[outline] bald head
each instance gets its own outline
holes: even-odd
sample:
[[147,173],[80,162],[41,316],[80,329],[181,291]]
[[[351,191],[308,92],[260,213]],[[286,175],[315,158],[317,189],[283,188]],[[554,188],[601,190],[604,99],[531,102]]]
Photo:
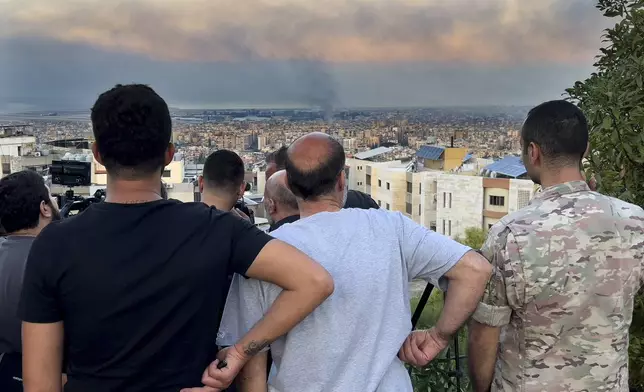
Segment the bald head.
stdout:
[[296,196],[305,200],[314,200],[321,196],[333,193],[338,190],[338,184],[345,166],[345,155],[342,145],[327,134],[316,132],[305,135],[298,139],[288,148],[286,160],[287,181],[290,189]]
[[278,221],[288,216],[298,214],[298,206],[296,197],[289,189],[287,183],[286,170],[281,170],[274,173],[267,181],[265,188],[265,192],[264,196],[268,211],[274,221]]

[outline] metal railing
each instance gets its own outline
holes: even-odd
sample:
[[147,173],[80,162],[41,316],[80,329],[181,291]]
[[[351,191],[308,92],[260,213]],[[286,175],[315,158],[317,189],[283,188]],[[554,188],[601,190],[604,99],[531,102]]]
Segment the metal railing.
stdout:
[[[467,376],[464,368],[467,366],[464,363],[467,357],[466,355],[460,355],[460,349],[459,334],[456,334],[453,338],[452,344],[448,347],[444,358],[437,358],[432,362],[439,362],[447,363],[448,367],[447,376],[449,379],[449,384],[454,387],[447,390],[460,392],[467,383]],[[419,320],[432,294],[434,286],[428,283],[422,294],[412,317],[412,330],[415,330]],[[409,370],[410,376],[413,370],[410,366]],[[443,297],[446,295],[443,292]]]

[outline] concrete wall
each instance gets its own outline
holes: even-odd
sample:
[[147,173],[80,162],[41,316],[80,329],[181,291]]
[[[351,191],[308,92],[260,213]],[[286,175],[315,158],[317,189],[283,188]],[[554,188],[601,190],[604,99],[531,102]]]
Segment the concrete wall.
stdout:
[[438,177],[437,186],[437,232],[453,237],[463,235],[466,228],[473,227],[482,227],[483,197],[484,190],[481,177],[464,176],[456,175],[443,174]]

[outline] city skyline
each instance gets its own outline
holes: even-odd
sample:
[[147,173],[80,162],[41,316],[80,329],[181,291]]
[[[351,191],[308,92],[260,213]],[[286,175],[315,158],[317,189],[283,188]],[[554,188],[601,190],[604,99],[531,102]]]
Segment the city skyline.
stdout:
[[141,82],[151,84],[175,107],[271,106],[356,107],[495,105],[528,105],[559,97],[565,88],[590,74],[594,55],[598,52],[602,30],[608,23],[588,0],[547,0],[536,2],[525,0],[333,0],[322,3],[291,0],[208,1],[204,0],[122,1],[117,4],[86,0],[72,2],[60,0],[1,0],[0,7],[4,28],[0,33],[0,52],[7,61],[0,65],[0,108],[34,105],[38,109],[58,105],[62,109],[89,108],[98,93],[117,83]]

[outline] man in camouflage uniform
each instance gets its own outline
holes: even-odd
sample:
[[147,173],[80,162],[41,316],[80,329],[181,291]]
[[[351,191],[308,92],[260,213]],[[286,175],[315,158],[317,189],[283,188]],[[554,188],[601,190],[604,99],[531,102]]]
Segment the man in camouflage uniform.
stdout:
[[579,165],[588,143],[588,131],[586,119],[579,109],[566,101],[551,101],[531,109],[522,129],[523,160],[529,175],[535,183],[542,185],[543,191],[535,196],[528,206],[504,218],[491,229],[482,251],[494,266],[495,271],[470,325],[469,354],[470,368],[476,391],[556,392],[583,391],[628,391],[628,344],[634,297],[642,283],[644,248],[644,212],[641,208],[590,190],[579,170]]

